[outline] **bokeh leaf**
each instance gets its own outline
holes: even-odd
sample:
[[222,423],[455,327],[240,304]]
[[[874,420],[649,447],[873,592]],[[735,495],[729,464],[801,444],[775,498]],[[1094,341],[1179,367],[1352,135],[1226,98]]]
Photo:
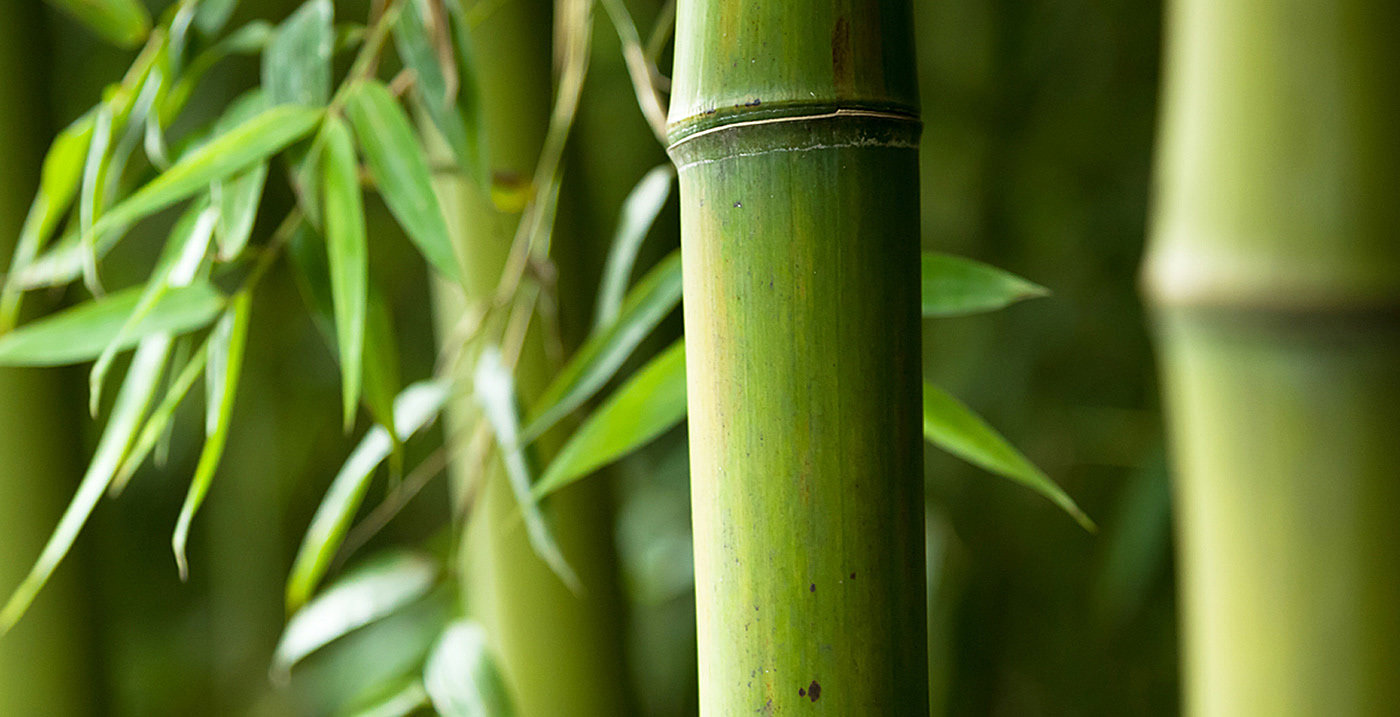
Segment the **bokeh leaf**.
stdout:
[[195,382],[203,372],[208,360],[208,341],[206,340],[184,365],[168,387],[165,395],[147,419],[130,450],[117,471],[109,488],[109,495],[115,497],[119,495],[144,460],[166,435],[176,410]]
[[617,319],[629,284],[637,255],[647,235],[670,195],[671,186],[675,173],[669,163],[650,170],[637,184],[623,203],[618,224],[604,269],[595,312],[594,331],[602,331]]
[[448,0],[452,27],[456,45],[454,54],[456,58],[458,82],[456,104],[465,130],[468,156],[463,157],[464,165],[484,191],[490,192],[493,186],[490,168],[489,150],[485,136],[485,115],[477,75],[475,55],[467,18],[459,0]]
[[194,19],[195,26],[205,35],[213,35],[222,29],[238,4],[238,0],[200,0],[196,7],[196,13]]
[[412,680],[402,680],[384,692],[376,691],[376,698],[364,702],[344,713],[350,717],[405,717],[431,705],[430,700],[422,681],[415,676]]
[[[412,70],[415,78],[414,95],[419,105],[448,144],[462,167],[471,170],[478,149],[468,134],[466,122],[454,100],[454,93],[441,60],[446,59],[433,44],[434,33],[429,29],[427,18],[446,21],[446,16],[436,19],[421,0],[407,0],[400,5],[401,11],[394,28],[395,45],[406,67]],[[452,68],[454,82],[456,68],[454,64]]]
[[95,506],[105,491],[124,456],[154,394],[171,346],[169,334],[158,334],[144,339],[136,352],[94,455],[76,493],[32,568],[0,611],[0,636],[4,635],[22,616],[69,550]]
[[523,444],[531,442],[601,389],[623,364],[637,346],[680,302],[682,290],[681,255],[677,250],[664,259],[644,277],[628,294],[617,320],[603,331],[594,333],[556,376],[535,404],[522,437]]
[[427,160],[406,115],[386,86],[376,81],[365,81],[355,85],[347,94],[346,111],[380,193],[388,207],[427,261],[447,278],[460,283],[461,274],[441,208],[432,186]]
[[531,494],[531,470],[520,440],[519,425],[514,378],[504,365],[499,350],[494,347],[486,347],[478,360],[473,379],[473,393],[495,435],[507,476],[521,512],[529,541],[535,553],[577,594],[582,588],[576,574],[567,562],[548,526],[537,502]]
[[331,60],[335,38],[333,27],[333,3],[329,0],[308,0],[277,27],[263,54],[261,80],[271,105],[293,104],[317,107],[323,106],[329,101],[332,81]]
[[48,0],[54,5],[79,20],[108,41],[122,48],[132,48],[139,44],[151,30],[151,18],[143,3],[138,0]]
[[488,646],[485,629],[476,622],[461,620],[449,625],[427,659],[424,671],[424,685],[434,708],[443,717],[510,717],[514,711],[507,689]]
[[268,163],[264,162],[255,165],[250,169],[227,180],[212,184],[211,193],[219,210],[219,217],[216,234],[219,258],[224,261],[230,261],[239,255],[247,245],[252,233],[269,169]]
[[273,658],[273,671],[285,676],[296,663],[317,650],[351,631],[387,616],[422,597],[430,590],[437,578],[438,566],[431,558],[414,553],[396,551],[377,556],[350,570],[292,616],[278,643]]
[[923,388],[923,416],[924,436],[928,441],[977,466],[1023,484],[1054,502],[1090,532],[1096,532],[1096,525],[1061,488],[986,422],[960,401],[937,386],[926,382]]
[[368,287],[368,266],[365,219],[359,182],[358,163],[349,130],[338,117],[327,117],[323,132],[325,150],[322,164],[327,252],[341,371],[344,427],[348,431],[354,420],[361,390]]
[[590,415],[560,450],[532,490],[536,498],[542,498],[640,447],[681,422],[686,416],[685,342],[678,341],[643,367]]
[[[78,305],[26,325],[0,337],[0,365],[19,366],[54,366],[71,364],[95,359],[111,344],[140,300],[143,288],[138,286]],[[225,296],[206,282],[197,280],[188,286],[171,290],[161,297],[137,326],[129,331],[119,349],[129,348],[145,337],[160,333],[182,333],[204,327],[210,323],[224,306]]]
[[231,306],[213,330],[208,346],[206,406],[208,410],[206,421],[206,437],[189,490],[180,511],[172,538],[172,547],[181,580],[188,578],[187,543],[192,521],[207,494],[226,445],[235,397],[243,363],[251,305],[251,292],[244,290],[235,295]]
[[[312,519],[298,552],[288,581],[286,598],[288,608],[293,611],[305,603],[326,571],[364,497],[375,469],[382,463],[392,450],[392,442],[388,432],[383,426],[376,425],[369,431],[349,457],[333,481]],[[406,437],[428,424],[441,410],[449,394],[449,384],[439,381],[426,381],[409,385],[395,401],[394,416],[396,431],[399,436]]]
[[922,312],[924,317],[951,317],[996,310],[1022,300],[1049,295],[1049,291],[1043,287],[1005,271],[974,260],[936,252],[924,252],[922,256]]

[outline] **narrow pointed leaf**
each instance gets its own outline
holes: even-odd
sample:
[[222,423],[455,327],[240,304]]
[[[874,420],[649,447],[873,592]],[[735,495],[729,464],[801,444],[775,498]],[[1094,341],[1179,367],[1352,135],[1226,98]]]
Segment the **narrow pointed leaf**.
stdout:
[[288,103],[317,107],[323,106],[329,101],[331,89],[331,59],[335,37],[333,27],[333,6],[330,0],[309,0],[278,26],[263,54],[262,69],[262,85],[272,105]]
[[205,189],[212,182],[230,177],[261,162],[307,134],[317,125],[323,114],[321,110],[283,104],[264,110],[215,139],[184,156],[173,166],[104,214],[96,233],[135,222]]
[[388,207],[427,261],[438,271],[453,281],[460,281],[460,271],[440,204],[433,190],[427,160],[406,115],[387,88],[378,81],[366,81],[353,86],[347,97],[346,112],[360,146],[363,150],[377,189]]
[[623,385],[597,410],[591,414],[560,450],[532,491],[537,499],[556,491],[635,450],[680,423],[686,416],[685,342],[678,341],[643,367]]
[[207,401],[210,411],[206,428],[206,437],[188,493],[182,506],[172,538],[172,547],[181,580],[188,578],[188,565],[186,554],[189,532],[194,517],[208,492],[226,445],[237,387],[241,374],[251,306],[251,294],[245,290],[236,295],[229,310],[215,328],[210,340],[206,376],[208,383]]
[[[72,364],[95,359],[112,343],[141,298],[142,288],[138,286],[78,305],[26,325],[0,337],[0,365],[21,366],[52,366]],[[224,306],[225,297],[205,281],[195,281],[186,287],[169,290],[128,334],[118,349],[129,348],[145,337],[159,333],[179,334],[207,326]]]
[[345,713],[351,717],[405,717],[430,706],[429,697],[421,681],[415,678],[406,682],[400,687],[396,686],[389,693],[367,702]]
[[144,339],[136,352],[94,455],[75,495],[34,565],[0,611],[0,636],[7,632],[22,616],[72,545],[95,506],[102,496],[124,456],[153,396],[171,346],[170,335],[160,334]]
[[325,149],[322,165],[327,252],[341,370],[344,425],[348,431],[353,422],[361,391],[368,284],[368,267],[365,220],[358,177],[358,163],[349,131],[338,117],[328,117],[323,130]]
[[219,251],[219,259],[229,261],[237,257],[247,245],[252,233],[269,169],[265,161],[230,179],[215,184],[219,217],[216,235]]
[[924,317],[951,317],[996,310],[1022,300],[1045,296],[1051,293],[1043,287],[1005,271],[974,260],[936,252],[924,252],[922,256],[922,312]]
[[113,118],[109,107],[103,106],[97,112],[85,162],[79,192],[79,223],[81,231],[81,255],[84,281],[91,292],[100,293],[96,272],[96,237],[93,228],[103,208],[101,200],[103,195],[101,190],[107,169],[112,131]]
[[[306,602],[325,573],[361,503],[374,472],[392,450],[392,442],[386,428],[377,425],[369,431],[349,457],[327,491],[310,524],[297,554],[287,586],[287,606],[294,611]],[[397,435],[405,438],[428,424],[440,411],[449,394],[449,386],[444,382],[425,381],[413,384],[401,393],[395,403],[394,417]]]
[[509,717],[515,713],[505,684],[488,646],[485,629],[476,622],[462,620],[449,625],[428,658],[424,670],[424,685],[434,708],[441,717]]
[[118,496],[145,459],[166,435],[176,410],[195,382],[204,371],[208,358],[208,342],[206,341],[186,363],[170,384],[163,398],[147,419],[128,454],[122,462],[109,487],[109,495],[114,498]]
[[86,25],[112,44],[125,48],[135,47],[144,39],[151,29],[151,17],[140,0],[49,0],[51,4],[61,9]]
[[559,373],[541,396],[532,410],[522,437],[524,444],[533,441],[565,416],[580,406],[607,383],[640,343],[675,307],[681,299],[682,287],[680,255],[678,251],[665,258],[642,279],[628,294],[618,318],[604,331],[593,334]]
[[485,116],[477,74],[476,63],[469,26],[460,2],[456,0],[449,0],[447,4],[451,15],[451,23],[456,44],[454,55],[457,61],[458,86],[456,103],[466,136],[466,156],[462,157],[464,167],[484,191],[490,191],[492,187],[489,152],[485,136]]
[[1060,507],[1091,533],[1097,530],[1095,524],[1064,491],[1000,434],[964,404],[937,386],[926,382],[923,389],[923,421],[926,440],[963,459],[989,471],[1021,483],[1044,496]]
[[471,171],[477,149],[469,138],[465,121],[449,87],[448,78],[440,61],[442,57],[435,48],[425,18],[428,13],[421,0],[408,0],[400,5],[402,9],[394,28],[395,43],[404,64],[415,73],[414,93],[419,105],[441,134],[462,167]]
[[200,0],[196,8],[194,23],[201,33],[205,35],[213,35],[223,28],[237,5],[239,0]]
[[636,185],[622,205],[621,214],[605,266],[599,292],[593,331],[603,331],[616,320],[620,312],[638,253],[647,235],[670,195],[672,181],[676,175],[670,164],[665,164],[652,169]]
[[576,593],[582,589],[579,579],[564,557],[531,491],[531,471],[520,438],[514,378],[503,364],[498,349],[489,346],[478,360],[473,380],[473,393],[495,435],[507,476],[521,512],[529,541],[535,553]]
[[404,552],[393,552],[378,556],[349,571],[291,617],[278,643],[273,658],[273,671],[285,675],[299,661],[324,646],[356,629],[394,613],[425,595],[436,581],[438,570],[436,563],[426,556]]

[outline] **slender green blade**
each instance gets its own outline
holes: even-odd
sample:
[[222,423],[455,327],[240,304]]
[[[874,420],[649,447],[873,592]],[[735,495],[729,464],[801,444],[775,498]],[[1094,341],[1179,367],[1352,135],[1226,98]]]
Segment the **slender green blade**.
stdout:
[[488,646],[485,629],[477,623],[465,619],[450,624],[428,657],[424,670],[424,685],[434,708],[442,717],[510,717],[514,712],[506,687]]
[[186,552],[190,528],[195,515],[207,495],[227,441],[237,387],[241,374],[251,306],[251,293],[246,290],[236,295],[229,310],[215,327],[209,343],[206,400],[209,411],[206,423],[206,437],[188,493],[182,506],[172,538],[172,547],[181,580],[188,579],[188,566]]
[[205,35],[213,35],[222,29],[238,4],[238,0],[200,0],[196,8],[194,23],[201,33]]
[[400,5],[401,11],[394,28],[395,43],[405,66],[413,71],[415,79],[414,92],[420,106],[441,134],[463,168],[470,168],[476,150],[469,140],[465,121],[454,99],[449,83],[448,71],[456,72],[455,64],[446,69],[440,61],[446,59],[450,62],[451,54],[441,54],[433,44],[433,36],[424,17],[446,21],[445,17],[435,18],[421,0],[408,0]]
[[247,245],[252,233],[269,169],[268,163],[264,162],[255,165],[250,169],[228,180],[215,183],[212,190],[218,207],[219,217],[216,234],[219,258],[224,261],[229,261],[237,257]]
[[349,571],[292,616],[278,643],[273,658],[273,671],[285,676],[295,664],[322,647],[358,628],[394,613],[425,595],[435,583],[438,573],[437,564],[429,557],[414,553],[396,551],[377,556]]
[[100,235],[104,229],[130,224],[203,190],[212,182],[230,177],[261,162],[307,134],[318,124],[323,115],[322,110],[290,105],[275,106],[258,113],[222,135],[184,156],[173,166],[104,214],[96,232]]
[[151,30],[151,17],[143,4],[137,0],[48,0],[54,5],[80,21],[108,41],[122,48],[132,48],[139,44]]
[[951,317],[996,310],[1022,300],[1045,296],[1050,293],[1048,289],[1010,273],[975,260],[934,252],[924,252],[922,256],[922,312],[924,317]]
[[338,117],[328,117],[323,130],[325,145],[322,177],[328,262],[342,380],[344,427],[348,430],[353,422],[361,391],[368,287],[368,267],[365,219],[360,189],[357,158],[349,130]]
[[430,706],[429,697],[421,681],[416,677],[392,688],[386,693],[380,693],[377,698],[363,703],[358,707],[345,713],[351,717],[405,717]]
[[107,171],[112,133],[113,116],[110,108],[104,105],[96,112],[93,131],[85,160],[79,191],[79,223],[81,230],[81,254],[84,282],[93,293],[100,293],[96,273],[97,252],[96,247],[97,238],[93,228],[103,208],[101,188]]
[[461,274],[441,208],[432,186],[427,160],[406,115],[387,88],[378,81],[364,81],[355,85],[347,96],[346,111],[380,193],[388,207],[427,261],[443,275],[454,281],[460,281]]
[[536,498],[543,498],[642,446],[681,422],[686,416],[685,342],[678,341],[639,370],[582,424],[561,449],[532,490]]
[[617,228],[605,266],[598,297],[593,331],[603,331],[615,321],[620,313],[637,255],[647,235],[670,195],[675,172],[670,163],[653,168],[638,183],[623,203]]
[[[382,426],[377,425],[369,431],[349,457],[333,481],[312,519],[298,552],[288,581],[286,598],[289,609],[294,610],[305,604],[327,569],[365,495],[374,472],[393,449],[388,431]],[[395,403],[394,418],[397,435],[405,438],[428,424],[441,410],[449,394],[449,386],[444,382],[425,381],[410,385],[399,396]]]
[[331,60],[335,36],[333,28],[333,6],[330,0],[309,0],[279,25],[263,54],[262,69],[262,86],[267,94],[270,104],[295,104],[318,107],[328,104],[332,86]]
[[935,385],[925,382],[923,389],[923,421],[926,440],[973,464],[1022,484],[1041,494],[1060,507],[1091,533],[1097,530],[1095,524],[1059,486],[965,404]]
[[[95,359],[112,343],[140,300],[143,288],[138,286],[78,305],[26,325],[0,337],[0,365],[19,366],[54,366],[78,363]],[[209,324],[224,306],[225,296],[206,282],[198,280],[187,286],[167,291],[135,327],[128,331],[118,349],[129,348],[144,338],[159,333],[179,334],[201,328]]]
[[493,430],[510,485],[520,508],[529,541],[535,553],[576,593],[582,589],[576,574],[567,562],[548,526],[536,500],[531,493],[531,471],[520,438],[514,378],[504,366],[498,348],[488,347],[478,360],[473,379],[474,395]]
[[489,192],[492,186],[488,145],[485,136],[485,108],[482,102],[472,38],[464,11],[458,0],[449,0],[448,5],[452,17],[451,23],[456,44],[455,54],[457,62],[458,84],[456,103],[465,130],[467,155],[462,157],[464,166],[476,180],[483,191]]
[[16,624],[71,547],[96,504],[106,490],[127,449],[154,394],[171,346],[169,334],[157,334],[142,341],[136,352],[123,385],[93,457],[75,495],[33,567],[0,611],[0,637]]
[[641,280],[624,301],[620,315],[605,331],[593,334],[560,372],[541,396],[531,413],[522,437],[524,443],[531,442],[601,389],[623,364],[637,346],[679,303],[682,291],[681,258],[678,250],[665,258]]
[[186,363],[169,386],[164,397],[147,419],[131,449],[116,472],[109,488],[109,495],[117,498],[139,466],[166,435],[176,410],[195,382],[204,371],[208,360],[208,340]]

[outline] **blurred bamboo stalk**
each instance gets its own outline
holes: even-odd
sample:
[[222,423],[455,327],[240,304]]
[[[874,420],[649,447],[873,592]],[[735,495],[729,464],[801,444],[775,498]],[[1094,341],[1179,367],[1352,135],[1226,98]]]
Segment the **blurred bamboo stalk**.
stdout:
[[1365,715],[1390,713],[1400,701],[1400,384],[1400,137],[1400,6],[1389,0],[1341,0],[1329,3],[1179,0],[1170,4],[1156,211],[1144,277],[1146,292],[1156,309],[1162,370],[1174,444],[1186,710],[1193,715]]
[[[0,591],[9,591],[29,569],[28,562],[48,536],[79,472],[73,458],[79,454],[76,421],[61,387],[65,376],[52,370],[0,368]],[[79,715],[90,711],[92,696],[84,629],[85,615],[72,567],[62,569],[22,623],[0,639],[0,715]],[[0,145],[5,159],[0,164],[0,265],[6,266],[38,180],[39,160],[49,138],[44,116],[43,73],[34,71],[35,59],[44,55],[36,49],[44,35],[39,3],[8,4],[4,21],[0,21],[0,126]]]
[[[519,509],[499,462],[493,459],[480,482],[469,460],[456,460],[450,468],[458,499],[479,484],[463,549],[463,587],[469,611],[487,627],[520,715],[545,717],[554,715],[609,716],[629,713],[620,631],[621,618],[614,572],[610,498],[606,482],[585,483],[551,498],[546,507],[563,552],[585,587],[577,596],[532,551],[521,522]],[[498,6],[472,33],[483,105],[492,170],[508,184],[528,184],[543,143],[551,111],[552,85],[552,14],[549,0],[517,0]],[[461,177],[443,177],[437,185],[465,266],[466,294],[441,284],[434,287],[439,336],[451,337],[470,304],[493,301],[521,214],[498,210],[485,190]],[[528,406],[552,376],[545,339],[536,316],[525,339],[515,373],[522,400]],[[450,407],[448,426],[454,434],[470,424],[474,412],[468,399]],[[566,231],[555,241],[568,241]]]
[[924,581],[924,516],[920,406],[918,111],[910,6],[901,0],[821,0],[766,4],[680,0],[669,138],[680,176],[699,654],[700,707],[703,715],[783,714],[809,708],[840,715],[926,715],[928,710]]

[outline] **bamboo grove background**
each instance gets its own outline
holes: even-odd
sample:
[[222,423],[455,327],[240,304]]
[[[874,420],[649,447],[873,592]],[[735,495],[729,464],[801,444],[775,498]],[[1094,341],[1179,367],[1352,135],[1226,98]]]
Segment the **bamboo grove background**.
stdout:
[[[1046,285],[1054,295],[985,316],[924,321],[925,373],[976,408],[1071,493],[1102,528],[1092,537],[1038,496],[936,451],[926,456],[931,700],[935,714],[1172,714],[1177,708],[1177,655],[1168,491],[1152,355],[1136,285],[1146,223],[1157,98],[1161,8],[1152,2],[928,1],[914,5],[924,128],[921,170],[924,247],[980,258]],[[175,435],[167,474],[143,468],[122,500],[104,502],[31,615],[0,644],[0,714],[32,693],[57,696],[56,711],[114,714],[289,714],[310,711],[367,674],[419,648],[423,615],[406,613],[309,660],[288,687],[268,682],[267,666],[283,625],[283,582],[324,488],[354,443],[342,433],[335,360],[306,318],[292,278],[276,268],[260,288],[260,305],[295,308],[256,311],[228,455],[193,537],[191,581],[180,583],[165,548],[187,476],[198,457],[197,436]],[[695,712],[694,611],[683,432],[675,431],[611,471],[595,499],[611,513],[619,591],[613,616],[626,662],[613,689],[643,715],[681,715]],[[0,107],[5,165],[0,226],[11,237],[22,218],[44,142],[86,107],[127,59],[40,3],[7,1],[1,71],[8,77]],[[622,199],[643,174],[666,159],[636,105],[615,32],[599,10],[560,198],[559,225],[580,236],[571,245],[580,272],[561,274],[561,294],[594,286]],[[0,414],[0,457],[22,452],[52,458],[45,476],[18,475],[0,458],[0,512],[0,555],[0,586],[21,577],[80,476],[81,459],[65,447],[97,438],[84,413],[83,376],[6,372]],[[435,362],[426,271],[406,241],[372,242],[372,263],[400,335],[404,377],[426,377]],[[449,482],[438,479],[375,542],[424,540],[445,518]],[[256,60],[236,59],[221,67],[190,105],[208,118],[257,72]],[[158,226],[103,265],[115,281],[149,263]],[[676,245],[677,213],[672,197],[643,251],[653,262]],[[663,10],[660,3],[638,0],[626,4],[645,34]],[[292,3],[243,2],[239,15],[282,17]],[[366,204],[373,232],[396,232],[377,198]],[[573,324],[586,326],[589,309],[570,304]],[[678,316],[662,332],[678,335]]]

